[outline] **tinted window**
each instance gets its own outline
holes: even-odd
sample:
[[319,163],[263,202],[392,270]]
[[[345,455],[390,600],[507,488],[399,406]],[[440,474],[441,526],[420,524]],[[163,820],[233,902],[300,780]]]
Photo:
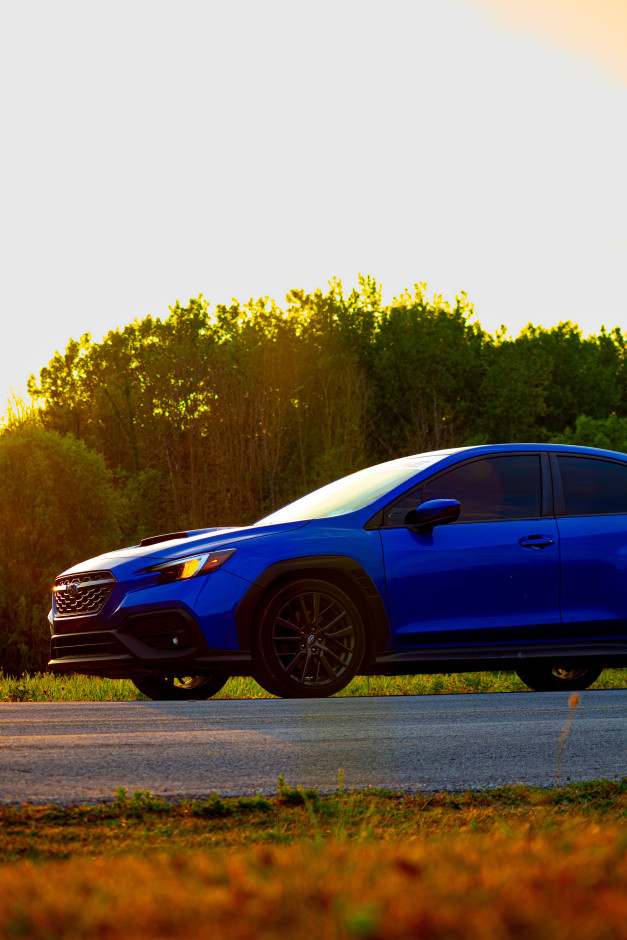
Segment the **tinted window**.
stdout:
[[610,461],[574,456],[559,455],[557,459],[561,474],[565,511],[566,515],[600,515],[618,513],[627,513],[627,465]]
[[541,513],[541,483],[540,460],[537,455],[514,455],[476,460],[455,468],[427,482],[419,489],[407,494],[386,513],[386,525],[403,525],[406,514],[417,506],[419,502],[432,499],[451,498],[459,500],[461,507],[459,522],[497,521],[540,517]]

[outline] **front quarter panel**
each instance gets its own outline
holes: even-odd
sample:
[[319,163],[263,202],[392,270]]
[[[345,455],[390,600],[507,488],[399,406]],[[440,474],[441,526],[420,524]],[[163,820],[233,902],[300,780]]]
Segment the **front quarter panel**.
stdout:
[[[318,572],[318,577],[325,578],[324,572],[352,573],[352,582],[363,597],[366,608],[372,607],[372,618],[379,624],[378,637],[385,636],[384,646],[388,643],[389,621],[380,536],[378,530],[364,530],[359,520],[346,516],[341,521],[328,519],[314,520],[297,532],[286,533],[279,538],[271,538],[250,542],[233,556],[222,570],[246,582],[246,590],[242,605],[236,604],[234,624],[239,648],[249,649],[250,632],[258,604],[262,602],[264,594],[278,579],[293,575],[306,577]],[[211,608],[211,579],[207,579],[207,583],[199,599],[199,606],[204,603],[207,609]],[[376,596],[372,596],[372,586],[358,582],[364,573],[375,588]]]
[[305,556],[345,556],[353,559],[367,572],[381,594],[385,594],[381,541],[377,530],[364,530],[362,526],[355,523],[351,514],[344,523],[338,521],[331,525],[328,519],[314,520],[300,530],[283,534],[279,537],[271,537],[250,542],[237,551],[223,568],[251,583],[256,583],[271,564]]
[[201,589],[196,602],[194,614],[210,648],[215,649],[236,651],[240,648],[235,625],[235,612],[243,597],[250,588],[249,581],[226,570],[220,569],[202,578]]

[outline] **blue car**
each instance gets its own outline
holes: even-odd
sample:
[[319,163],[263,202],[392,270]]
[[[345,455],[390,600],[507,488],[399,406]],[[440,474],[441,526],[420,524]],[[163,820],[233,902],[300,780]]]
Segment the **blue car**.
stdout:
[[172,533],[144,539],[139,545],[93,558],[64,571],[55,581],[51,615],[51,670],[130,678],[145,695],[158,699],[209,698],[233,675],[253,675],[268,692],[282,697],[323,697],[340,691],[356,674],[383,675],[513,669],[532,690],[585,689],[606,666],[627,665],[627,455],[598,449],[546,444],[512,444],[458,448],[409,456],[367,468],[321,488],[249,526]]

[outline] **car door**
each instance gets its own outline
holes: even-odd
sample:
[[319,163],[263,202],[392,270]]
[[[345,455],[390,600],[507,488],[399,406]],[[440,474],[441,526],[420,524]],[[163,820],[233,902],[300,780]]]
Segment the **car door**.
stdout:
[[[437,475],[386,509],[380,531],[395,648],[448,647],[475,645],[498,645],[525,642],[558,642],[560,635],[559,581],[559,537],[552,511],[548,457],[537,453],[513,453],[471,459]],[[408,512],[422,501],[439,498],[459,499],[461,510],[458,522],[435,527],[430,535],[416,532],[405,521]]]
[[627,462],[569,453],[551,454],[555,487],[557,522],[560,535],[562,571],[562,615],[565,641],[627,639]]

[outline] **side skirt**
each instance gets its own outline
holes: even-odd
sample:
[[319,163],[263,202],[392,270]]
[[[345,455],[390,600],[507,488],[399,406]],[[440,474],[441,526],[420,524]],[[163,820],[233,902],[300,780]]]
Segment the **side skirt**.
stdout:
[[586,663],[616,667],[627,666],[627,643],[599,644],[565,644],[531,645],[523,647],[502,646],[486,647],[436,648],[384,651],[376,655],[370,675],[404,675],[455,672],[514,670],[519,666],[530,662],[564,666],[569,664]]

